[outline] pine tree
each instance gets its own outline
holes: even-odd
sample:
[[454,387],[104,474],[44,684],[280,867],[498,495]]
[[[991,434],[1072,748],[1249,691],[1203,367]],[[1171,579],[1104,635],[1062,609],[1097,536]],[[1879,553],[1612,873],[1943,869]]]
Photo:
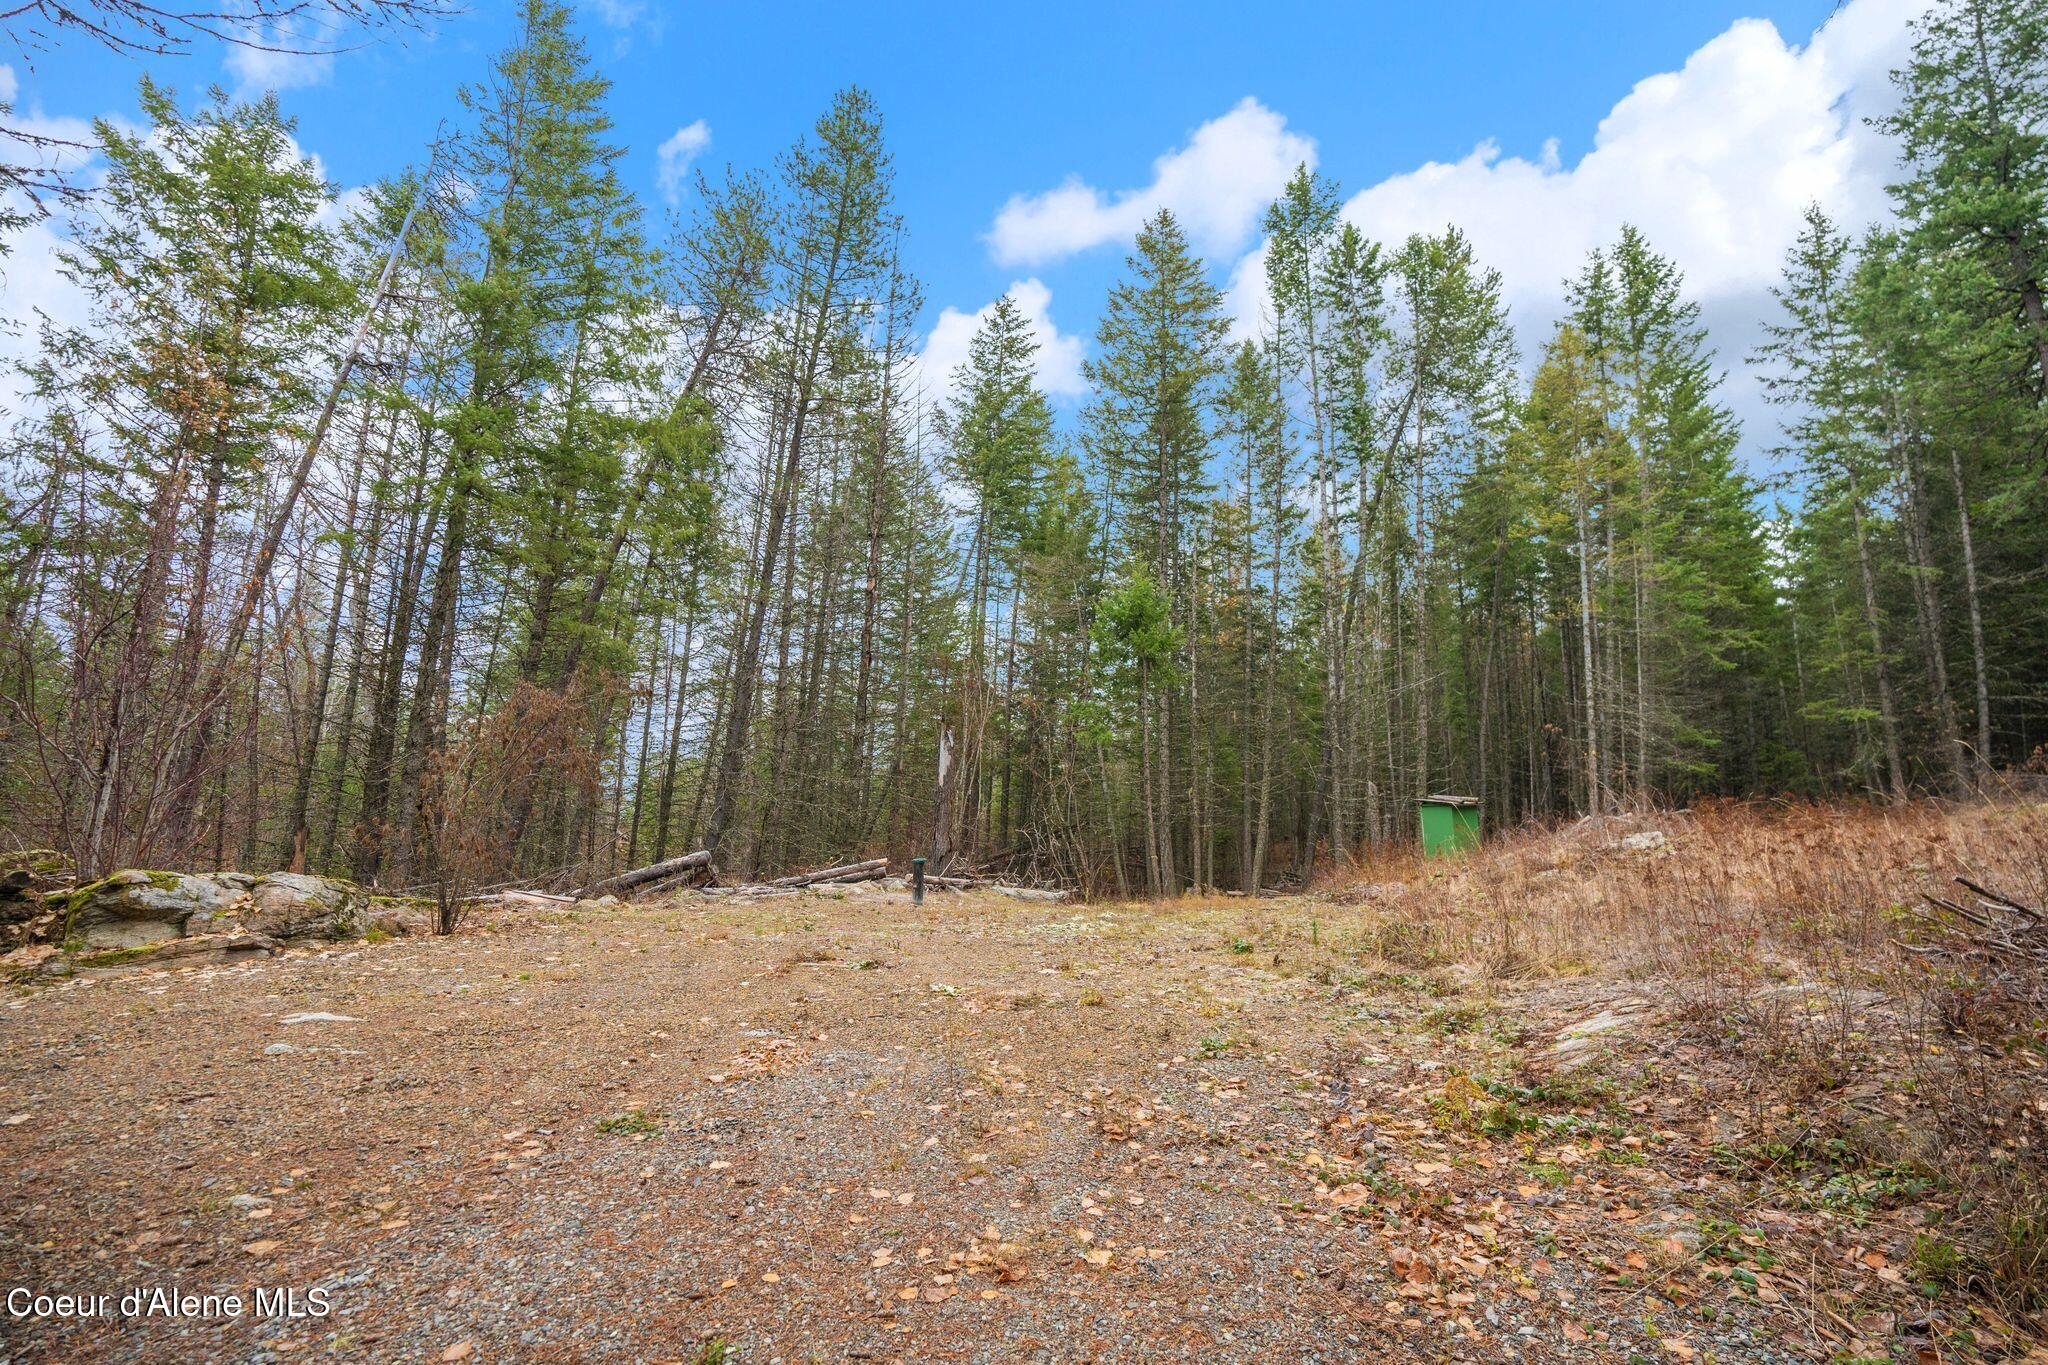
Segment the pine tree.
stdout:
[[1767,343],[1757,351],[1756,363],[1770,367],[1764,380],[1767,398],[1792,409],[1782,452],[1800,462],[1807,500],[1816,504],[1838,499],[1849,523],[1862,611],[1862,637],[1857,647],[1875,678],[1875,707],[1882,747],[1884,789],[1899,798],[1907,789],[1898,701],[1880,599],[1871,502],[1886,480],[1885,464],[1868,426],[1869,361],[1851,328],[1849,314],[1849,242],[1817,207],[1808,210],[1805,226],[1788,256],[1785,283],[1772,291],[1787,315],[1783,321],[1766,323]]
[[1954,249],[1982,256],[1989,286],[1980,306],[2010,318],[2036,366],[2035,396],[2048,397],[2048,127],[2048,5],[2039,0],[1943,0],[1914,22],[1913,60],[1893,77],[1902,94],[1898,109],[1879,123],[1898,140],[1906,177],[1891,190],[1919,250],[1932,258]]
[[1286,720],[1281,693],[1282,615],[1289,608],[1287,575],[1298,560],[1301,511],[1294,500],[1295,460],[1288,439],[1285,402],[1272,349],[1246,341],[1233,353],[1228,381],[1217,400],[1218,434],[1236,486],[1235,546],[1226,548],[1235,571],[1238,597],[1236,612],[1240,768],[1238,865],[1240,889],[1252,893],[1262,882],[1271,848],[1273,804],[1280,775],[1279,729]]
[[[980,823],[989,807],[984,756],[995,700],[983,683],[991,669],[990,608],[1009,597],[1008,625],[1013,637],[1020,556],[1052,444],[1052,414],[1034,380],[1035,344],[1026,318],[1006,293],[973,337],[968,358],[953,377],[957,392],[947,423],[957,477],[972,501],[974,517],[969,552],[971,623],[961,711],[961,765],[968,798],[965,819],[969,849],[981,843]],[[1015,765],[1014,701],[1006,687],[1002,698],[1003,772],[1011,773]]]
[[782,556],[809,449],[806,442],[825,393],[829,347],[873,314],[877,289],[886,289],[894,261],[889,246],[897,224],[891,206],[892,174],[877,112],[868,93],[854,88],[840,93],[814,130],[814,141],[800,142],[783,160],[782,175],[788,199],[779,265],[781,289],[773,347],[778,356],[776,438],[759,556],[751,578],[751,602],[734,644],[731,685],[705,836],[706,847],[717,853],[732,825],[755,714],[765,628]]
[[[1185,540],[1195,504],[1208,495],[1208,410],[1222,363],[1222,303],[1170,211],[1162,210],[1146,223],[1127,262],[1129,278],[1112,288],[1097,335],[1099,353],[1086,364],[1097,394],[1086,415],[1086,445],[1104,469],[1113,535],[1126,567],[1132,613],[1156,596],[1165,602],[1166,623],[1130,626],[1119,638],[1188,641],[1195,596]],[[1136,671],[1141,785],[1146,812],[1148,885],[1161,893],[1180,889],[1184,848],[1197,822],[1181,819],[1176,754],[1187,760],[1197,719],[1192,701],[1182,689],[1191,672],[1140,652]]]

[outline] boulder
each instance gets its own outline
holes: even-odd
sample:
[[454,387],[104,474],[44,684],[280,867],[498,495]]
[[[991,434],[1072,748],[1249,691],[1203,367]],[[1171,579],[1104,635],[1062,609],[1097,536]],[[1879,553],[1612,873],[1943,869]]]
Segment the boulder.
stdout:
[[433,920],[430,912],[415,909],[377,908],[370,913],[365,933],[379,934],[391,938],[431,932]]
[[66,941],[87,952],[149,947],[187,937],[236,936],[259,944],[310,939],[342,939],[360,936],[367,926],[368,893],[348,881],[302,874],[274,873],[260,877],[245,873],[185,874],[128,869],[120,871],[69,894]]
[[49,850],[29,850],[0,855],[0,951],[44,940],[60,931],[59,916],[67,904],[63,891],[68,889],[70,868],[64,856]]
[[364,933],[369,896],[363,889],[348,881],[302,874],[278,872],[257,880],[250,894],[253,908],[243,921],[248,928],[283,940],[314,938],[336,940],[357,937]]
[[278,944],[264,935],[235,931],[194,934],[152,945],[81,952],[74,960],[74,966],[82,968],[106,968],[190,966],[214,965],[275,954]]
[[69,858],[61,852],[47,849],[36,849],[0,853],[0,871],[25,873],[40,885],[52,885],[72,880],[72,868]]
[[164,945],[153,952],[148,959],[152,963],[177,961],[184,965],[207,965],[245,960],[273,955],[279,950],[276,941],[261,933],[245,932],[224,932],[192,935]]
[[203,915],[210,921],[245,897],[247,892],[233,881],[218,877],[127,869],[115,873],[70,893],[65,937],[89,950],[125,949],[151,946],[184,936],[192,919]]
[[280,871],[259,878],[239,873],[218,874],[214,879],[239,888],[241,894],[217,907],[194,915],[185,925],[188,934],[248,931],[280,941],[315,939],[336,940],[360,936],[365,930],[369,894],[349,881]]

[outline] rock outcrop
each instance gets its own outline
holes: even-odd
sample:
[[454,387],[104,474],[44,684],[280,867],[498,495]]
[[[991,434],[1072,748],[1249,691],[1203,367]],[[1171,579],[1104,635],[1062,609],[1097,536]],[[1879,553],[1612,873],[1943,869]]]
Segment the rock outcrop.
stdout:
[[240,919],[245,928],[285,941],[308,939],[338,940],[360,936],[366,927],[364,917],[370,899],[367,893],[351,882],[302,874],[273,873],[259,880],[250,893],[251,908]]
[[26,922],[42,912],[43,907],[41,897],[34,889],[34,876],[27,869],[15,869],[0,875],[0,927],[7,927]]
[[121,871],[69,893],[65,942],[87,952],[153,947],[187,937],[250,936],[263,943],[345,939],[361,935],[367,926],[370,895],[348,881],[293,873],[274,873],[259,877],[244,873],[186,874],[129,869]]
[[183,937],[194,916],[215,914],[244,898],[253,879],[234,874],[200,875],[125,869],[75,890],[70,895],[65,940],[90,951],[148,947]]
[[0,950],[11,950],[47,937],[58,916],[51,901],[50,893],[69,884],[70,865],[63,855],[51,850],[24,850],[0,855]]

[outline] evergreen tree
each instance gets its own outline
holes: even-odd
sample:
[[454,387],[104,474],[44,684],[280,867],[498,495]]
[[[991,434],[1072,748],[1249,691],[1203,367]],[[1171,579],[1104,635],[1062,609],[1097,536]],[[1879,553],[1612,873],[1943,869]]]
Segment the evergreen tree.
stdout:
[[[1126,565],[1133,605],[1156,596],[1166,602],[1167,622],[1145,638],[1187,640],[1196,594],[1184,538],[1197,502],[1207,496],[1210,392],[1222,367],[1222,302],[1170,211],[1162,210],[1146,223],[1127,262],[1129,278],[1112,288],[1097,335],[1099,353],[1086,364],[1097,394],[1086,416],[1086,447],[1103,468],[1113,535]],[[1197,723],[1194,699],[1181,689],[1193,674],[1146,655],[1139,660],[1140,783],[1146,809],[1148,885],[1165,892],[1180,888],[1181,849],[1196,823],[1181,820],[1176,755],[1186,758]]]
[[[1037,346],[1030,335],[1028,321],[1008,294],[1003,295],[971,341],[969,357],[953,378],[959,395],[952,402],[949,424],[957,476],[973,501],[974,524],[969,548],[972,610],[966,676],[969,686],[962,703],[962,770],[970,796],[966,818],[969,848],[980,842],[978,826],[988,808],[983,757],[995,700],[980,684],[991,668],[991,605],[998,611],[997,632],[1006,626],[1014,643],[1022,554],[1049,458],[1052,438],[1052,412],[1033,380]],[[1005,785],[1010,787],[1017,759],[1014,702],[1007,687],[1001,697]],[[1014,813],[1005,805],[1001,816],[1007,824]]]
[[1869,360],[1849,324],[1849,243],[1818,208],[1813,208],[1788,258],[1784,283],[1772,291],[1785,311],[1785,320],[1766,323],[1767,343],[1757,351],[1757,363],[1769,367],[1764,380],[1767,398],[1793,408],[1781,452],[1799,461],[1806,498],[1815,506],[1838,500],[1848,523],[1862,611],[1859,652],[1874,678],[1874,697],[1857,699],[1857,709],[1875,709],[1882,752],[1882,783],[1895,796],[1903,796],[1907,785],[1898,700],[1880,600],[1872,502],[1886,480],[1886,470],[1868,423]]

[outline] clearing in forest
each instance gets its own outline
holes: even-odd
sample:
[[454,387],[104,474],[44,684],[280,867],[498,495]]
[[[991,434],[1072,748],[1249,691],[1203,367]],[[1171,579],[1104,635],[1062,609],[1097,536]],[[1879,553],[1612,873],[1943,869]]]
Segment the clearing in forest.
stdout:
[[[0,1320],[9,1359],[686,1360],[750,1359],[1624,1359],[2033,1358],[2026,1217],[2040,1167],[2040,1052],[1972,1046],[1928,1016],[1915,953],[1857,935],[1897,933],[1917,866],[2038,867],[2043,812],[2011,805],[1951,813],[1690,817],[1516,839],[1454,868],[1403,862],[1342,889],[1281,898],[1074,906],[850,888],[743,905],[687,895],[615,910],[536,910],[479,917],[456,936],[325,946],[235,965],[111,969],[11,992],[0,1012],[0,1147],[11,1181],[0,1223],[0,1279],[41,1293],[106,1294],[159,1286],[219,1296],[316,1289],[325,1314]],[[1966,1090],[1994,1134],[1975,1150],[1963,1116],[1933,1112]],[[1899,888],[1876,905],[1858,878]]]

